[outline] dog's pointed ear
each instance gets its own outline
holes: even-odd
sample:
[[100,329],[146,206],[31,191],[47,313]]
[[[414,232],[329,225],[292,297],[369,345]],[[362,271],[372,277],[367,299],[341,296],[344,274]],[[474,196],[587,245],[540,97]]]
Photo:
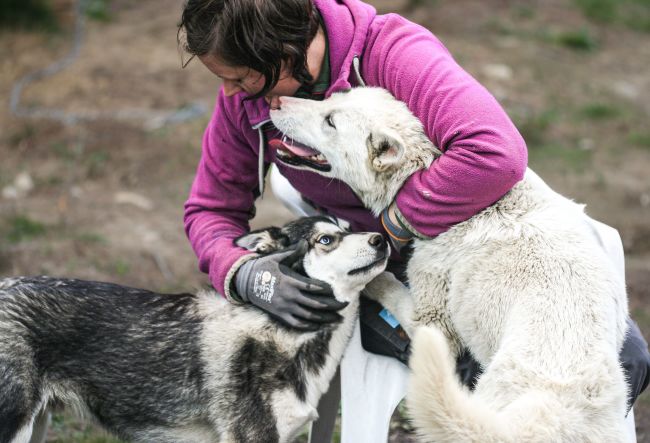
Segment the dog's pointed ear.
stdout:
[[350,222],[344,219],[337,217],[333,215],[330,214],[326,216],[333,221],[332,222],[345,231],[349,231],[351,230],[351,226]]
[[400,164],[405,152],[405,146],[403,140],[396,132],[386,129],[372,131],[367,140],[367,145],[369,156],[373,169],[378,172],[382,172]]
[[236,245],[245,249],[262,254],[267,254],[284,249],[289,245],[289,237],[282,233],[280,228],[274,227],[267,228],[254,231],[239,237],[234,241]]

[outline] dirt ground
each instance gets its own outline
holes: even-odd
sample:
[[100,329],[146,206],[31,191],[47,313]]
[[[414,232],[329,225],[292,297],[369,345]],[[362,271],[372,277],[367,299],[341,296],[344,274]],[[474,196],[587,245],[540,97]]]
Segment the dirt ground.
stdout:
[[[62,30],[55,33],[0,31],[0,95],[5,100],[0,113],[0,275],[44,274],[110,281],[162,291],[192,290],[208,285],[207,278],[197,270],[196,259],[185,237],[182,221],[183,207],[200,153],[201,136],[209,114],[178,123],[161,124],[151,111],[212,108],[219,83],[196,61],[183,70],[176,46],[176,26],[181,6],[180,0],[111,0],[106,21],[88,20],[79,58],[64,71],[28,85],[22,96],[22,106],[56,109],[88,115],[101,111],[105,117],[69,124],[47,119],[16,117],[9,112],[9,98],[16,81],[64,56],[70,49],[73,0],[54,1]],[[430,29],[444,42],[461,65],[484,84],[503,105],[528,141],[531,165],[553,188],[586,204],[589,215],[618,229],[626,249],[626,272],[631,312],[646,336],[650,336],[650,90],[650,34],[624,18],[648,13],[648,0],[626,0],[619,4],[630,9],[609,18],[592,19],[572,0],[483,0],[435,1],[420,0],[415,8],[403,1],[378,0],[373,2],[381,12],[398,11]],[[58,417],[48,441],[109,441],[71,420]],[[290,216],[268,192],[258,203],[253,226],[281,223]],[[650,397],[643,395],[635,406],[639,442],[650,442]],[[394,426],[393,442],[412,440],[401,421]],[[125,116],[123,111],[137,109],[135,113]]]

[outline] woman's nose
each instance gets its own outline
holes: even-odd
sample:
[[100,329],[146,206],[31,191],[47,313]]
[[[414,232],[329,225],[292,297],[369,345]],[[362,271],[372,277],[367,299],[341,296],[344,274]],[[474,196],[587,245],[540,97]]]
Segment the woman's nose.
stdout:
[[271,109],[281,109],[281,97],[279,96],[269,96],[271,97],[267,97],[267,101],[269,104]]

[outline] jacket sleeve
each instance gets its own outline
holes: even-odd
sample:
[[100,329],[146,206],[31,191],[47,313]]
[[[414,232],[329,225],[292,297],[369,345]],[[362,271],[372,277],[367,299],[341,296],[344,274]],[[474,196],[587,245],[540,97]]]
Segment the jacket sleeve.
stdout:
[[199,268],[208,274],[215,289],[231,301],[232,297],[229,288],[229,283],[239,264],[254,256],[247,251],[234,245],[233,240],[249,230],[248,220],[252,217],[254,205],[254,191],[257,185],[257,156],[242,134],[243,121],[243,111],[238,113],[232,111],[232,100],[220,93],[215,110],[203,136],[201,157],[188,200],[185,204],[184,222],[186,233],[199,260]]
[[444,153],[426,170],[418,171],[408,179],[396,197],[397,215],[404,225],[419,235],[427,237],[438,235],[453,225],[468,219],[496,201],[523,178],[527,162],[527,151],[523,139],[505,112],[490,93],[457,64],[440,41],[427,30],[397,15],[391,14],[377,18],[371,27],[362,61],[363,76],[368,84],[386,88],[407,105],[422,122],[429,138]]

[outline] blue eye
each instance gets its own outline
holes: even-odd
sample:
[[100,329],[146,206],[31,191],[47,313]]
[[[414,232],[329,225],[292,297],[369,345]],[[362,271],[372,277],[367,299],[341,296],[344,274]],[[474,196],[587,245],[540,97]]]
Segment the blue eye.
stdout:
[[325,245],[329,245],[332,241],[332,237],[331,237],[327,235],[322,235],[318,240],[319,243]]

